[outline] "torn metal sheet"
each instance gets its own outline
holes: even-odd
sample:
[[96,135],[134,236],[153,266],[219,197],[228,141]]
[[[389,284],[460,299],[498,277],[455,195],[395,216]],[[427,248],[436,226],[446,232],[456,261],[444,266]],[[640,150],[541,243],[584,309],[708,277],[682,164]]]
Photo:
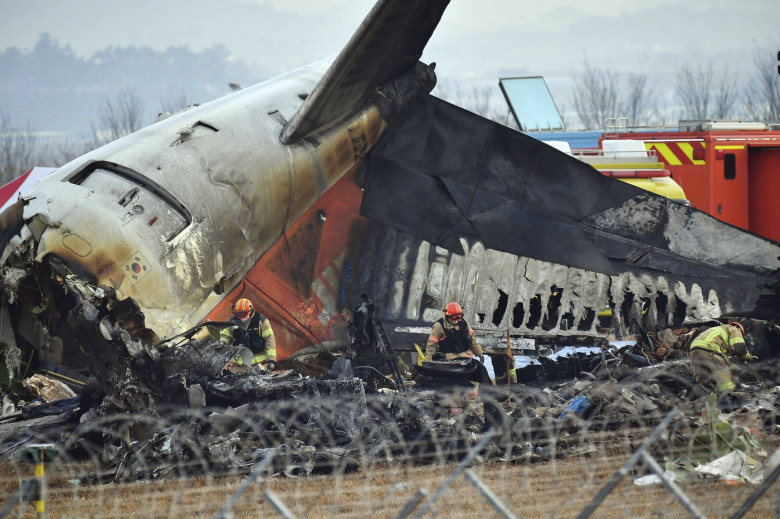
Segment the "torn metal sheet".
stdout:
[[722,478],[732,477],[739,480],[743,478],[752,484],[760,484],[763,480],[763,468],[762,463],[738,450],[736,450],[707,464],[696,467],[695,471],[699,474],[707,476]]
[[448,301],[460,301],[464,308],[464,315],[482,341],[488,343],[505,341],[506,329],[510,330],[514,342],[525,338],[544,343],[566,344],[566,337],[590,336],[594,340],[598,339],[596,314],[605,308],[612,308],[612,326],[624,336],[634,332],[634,323],[650,330],[679,326],[687,320],[699,321],[718,318],[724,313],[715,292],[703,293],[699,284],[686,279],[675,281],[673,277],[628,272],[615,276],[592,272],[485,248],[480,242],[460,241],[465,254],[458,254],[400,232],[388,225],[372,223],[368,231],[355,238],[349,254],[341,287],[353,300],[358,300],[360,292],[368,292],[381,309],[383,320],[397,345],[424,341],[432,323],[441,316],[442,309]]
[[223,373],[230,362],[240,358],[243,365],[247,366],[251,365],[252,353],[250,349],[239,345],[227,345],[221,342],[212,340],[204,341],[191,341],[172,347],[163,349],[160,354],[160,365],[166,377],[181,373],[212,379],[217,378]]
[[207,403],[222,405],[233,405],[237,403],[282,400],[293,398],[316,397],[326,397],[341,395],[345,398],[353,396],[361,400],[365,398],[365,394],[362,384],[359,379],[316,380],[299,378],[294,380],[275,381],[270,378],[261,377],[250,375],[244,375],[220,380],[215,380],[204,387],[207,397]]
[[[4,423],[0,423],[0,438],[6,440],[9,438],[15,438],[21,435],[27,437],[27,441],[33,439],[34,434],[29,434],[41,431],[49,431],[54,430],[60,433],[74,429],[73,418],[76,413],[75,407],[71,407],[60,412],[52,414],[35,415],[30,418],[14,421],[9,421]],[[22,445],[14,445],[14,451]],[[2,454],[9,455],[14,452],[6,452]]]
[[[653,328],[658,323],[680,325],[685,318],[704,319],[736,314],[772,320],[780,314],[780,245],[718,221],[704,213],[599,175],[592,167],[524,135],[427,95],[393,127],[367,160],[362,215],[382,223],[377,235],[387,237],[386,227],[396,231],[394,241],[381,240],[396,248],[391,257],[405,260],[399,268],[423,270],[408,277],[423,282],[409,287],[408,304],[394,304],[392,308],[407,308],[406,318],[432,320],[419,305],[432,301],[433,313],[450,299],[462,302],[475,323],[518,328],[529,322],[517,316],[516,304],[525,303],[524,312],[536,296],[545,315],[552,294],[562,290],[563,306],[551,323],[591,327],[586,315],[610,305],[623,327],[632,319]],[[403,243],[417,257],[405,258],[397,244]]]

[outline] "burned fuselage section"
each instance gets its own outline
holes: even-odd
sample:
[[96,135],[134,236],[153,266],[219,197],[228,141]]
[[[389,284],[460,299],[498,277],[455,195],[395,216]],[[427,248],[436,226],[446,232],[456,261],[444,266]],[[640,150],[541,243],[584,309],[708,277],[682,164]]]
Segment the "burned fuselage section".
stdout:
[[[464,253],[457,253],[384,225],[372,223],[364,241],[356,242],[354,254],[346,258],[348,278],[344,283],[345,292],[356,298],[358,290],[370,290],[382,310],[382,317],[398,343],[408,343],[424,341],[432,323],[440,317],[442,309],[450,300],[463,304],[466,318],[476,330],[482,342],[504,342],[507,329],[514,338],[594,334],[605,324],[624,336],[635,333],[635,323],[650,331],[678,325],[687,321],[698,322],[738,315],[710,283],[717,280],[693,279],[673,274],[629,271],[614,275],[590,271],[488,248],[478,241],[461,239]],[[609,309],[609,322],[597,315]]]
[[317,83],[327,64],[320,64],[170,117],[64,165],[41,183],[7,215],[3,234],[4,320],[13,323],[3,336],[8,350],[21,350],[19,357],[32,367],[45,363],[63,364],[99,376],[110,385],[110,374],[123,374],[130,360],[155,354],[147,350],[160,340],[196,325],[237,286],[262,256],[308,208],[374,146],[388,124],[416,96],[433,88],[435,77],[423,64],[400,76],[338,123],[304,141],[283,145],[278,140],[285,121]]
[[702,212],[598,174],[593,168],[536,140],[427,95],[389,131],[367,161],[361,215],[375,222],[376,239],[354,257],[364,265],[356,277],[361,290],[368,290],[367,280],[378,304],[385,308],[384,320],[398,320],[402,326],[429,324],[449,300],[464,303],[469,321],[487,332],[568,329],[591,330],[598,312],[610,307],[621,331],[635,321],[649,329],[680,325],[684,321],[736,316],[773,320],[780,316],[780,245],[719,221]]

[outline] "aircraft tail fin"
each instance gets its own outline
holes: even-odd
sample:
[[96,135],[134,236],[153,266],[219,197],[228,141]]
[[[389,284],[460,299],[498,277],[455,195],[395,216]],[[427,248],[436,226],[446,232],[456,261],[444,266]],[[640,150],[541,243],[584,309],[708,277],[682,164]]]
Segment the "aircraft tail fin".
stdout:
[[334,121],[357,107],[380,85],[415,66],[450,0],[379,0],[312,92],[283,129],[281,139],[285,143],[291,143],[301,139]]

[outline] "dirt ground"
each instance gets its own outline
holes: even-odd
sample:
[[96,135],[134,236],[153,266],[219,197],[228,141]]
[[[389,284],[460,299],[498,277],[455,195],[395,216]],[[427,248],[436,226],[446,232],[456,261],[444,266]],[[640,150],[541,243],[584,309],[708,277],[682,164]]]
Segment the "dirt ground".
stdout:
[[[262,494],[268,490],[274,493],[296,517],[317,518],[321,517],[394,518],[421,488],[431,496],[455,469],[455,464],[418,466],[402,465],[381,465],[363,468],[352,474],[294,478],[276,477],[256,482],[247,490],[233,510],[235,517],[277,516]],[[215,517],[245,478],[184,478],[155,482],[91,485],[76,480],[89,470],[88,466],[72,463],[65,466],[54,466],[47,472],[51,480],[46,508],[49,518],[78,518]],[[610,477],[628,458],[625,452],[615,452],[601,458],[583,457],[524,465],[494,463],[472,466],[472,470],[518,518],[574,518],[594,497]],[[639,487],[632,483],[636,473],[629,473],[599,507],[592,517],[687,517],[686,511],[663,486]],[[702,480],[680,486],[707,518],[725,518],[733,514],[756,488],[750,485],[733,486],[717,481]],[[475,487],[461,475],[441,497],[426,517],[499,517]],[[19,479],[33,475],[33,466],[4,462],[1,466],[0,489],[3,505],[18,487]],[[780,499],[780,482],[776,481],[744,517],[761,518],[775,517]],[[13,517],[36,517],[32,504],[22,504],[15,509]]]

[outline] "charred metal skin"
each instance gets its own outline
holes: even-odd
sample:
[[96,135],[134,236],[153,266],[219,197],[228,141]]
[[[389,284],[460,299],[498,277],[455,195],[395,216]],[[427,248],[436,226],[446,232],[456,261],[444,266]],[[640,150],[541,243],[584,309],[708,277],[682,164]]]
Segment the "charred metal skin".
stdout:
[[[428,92],[436,85],[433,70],[417,61],[447,2],[380,1],[332,66],[325,61],[171,116],[67,163],[37,185],[28,196],[5,213],[3,231],[6,315],[19,324],[7,348],[28,345],[52,363],[66,363],[70,354],[86,356],[101,367],[94,368],[107,382],[110,373],[123,373],[122,364],[155,357],[146,347],[198,323],[237,286],[259,259],[314,202],[367,155],[396,117],[418,96]],[[57,351],[45,352],[52,337],[65,345]],[[121,320],[114,314],[123,301],[130,312]],[[118,353],[100,352],[116,348],[117,343],[125,343]],[[381,42],[383,60],[374,59]],[[110,292],[113,307],[103,297]]]
[[368,291],[386,311],[385,321],[422,334],[448,301],[461,301],[477,333],[545,331],[563,329],[594,330],[595,314],[610,304],[619,329],[625,334],[636,323],[651,329],[682,325],[683,321],[742,316],[771,320],[780,317],[780,245],[722,222],[702,212],[598,174],[593,168],[536,140],[427,95],[389,131],[367,161],[361,215],[384,225],[373,228],[374,241],[353,254],[359,283],[353,292]]
[[[363,148],[354,149],[353,140],[370,150],[387,124],[374,107],[367,107],[338,128],[317,135],[318,146],[305,141],[284,147],[277,140],[282,125],[271,116],[245,108],[265,105],[265,111],[276,114],[292,111],[283,98],[292,85],[270,84],[270,96],[262,86],[237,93],[235,100],[227,99],[198,107],[160,122],[64,166],[34,189],[25,208],[26,230],[22,240],[33,239],[36,262],[50,255],[58,257],[76,273],[88,276],[94,284],[113,287],[121,299],[132,298],[145,310],[146,326],[162,336],[196,323],[210,310],[221,291],[232,288],[293,221],[342,175],[354,167]],[[300,88],[303,77],[286,78]],[[183,127],[192,133],[182,141]],[[94,180],[97,175],[113,178]]]

